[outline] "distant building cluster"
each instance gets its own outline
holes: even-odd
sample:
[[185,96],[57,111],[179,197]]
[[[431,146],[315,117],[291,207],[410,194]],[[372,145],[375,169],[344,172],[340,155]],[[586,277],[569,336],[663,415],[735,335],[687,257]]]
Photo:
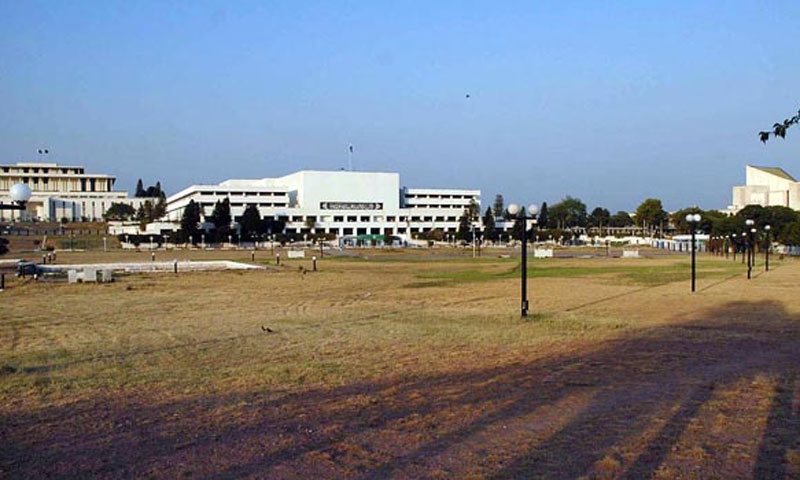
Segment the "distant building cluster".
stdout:
[[793,177],[781,168],[777,167],[765,167],[746,165],[746,185],[733,187],[732,198],[732,205],[727,209],[734,214],[748,205],[775,206],[783,206],[800,211],[800,183]]
[[[475,207],[478,214],[476,224],[480,223],[480,189],[414,188],[401,186],[399,173],[389,172],[329,171],[303,170],[280,177],[253,179],[230,179],[217,184],[192,185],[168,197],[165,206],[166,213],[159,227],[178,224],[187,205],[192,201],[197,204],[204,219],[209,219],[217,202],[228,199],[233,220],[238,223],[247,207],[255,207],[263,220],[275,222],[287,234],[325,234],[339,236],[378,235],[410,235],[438,230],[449,233],[457,233],[462,213],[469,207]],[[0,211],[0,221],[25,219],[43,221],[101,221],[113,204],[128,205],[136,210],[154,199],[140,196],[130,197],[126,191],[114,191],[115,177],[103,174],[86,173],[84,167],[61,165],[54,163],[18,163],[0,166],[0,202],[9,202],[9,188],[18,182],[29,186],[33,195],[24,212]],[[783,206],[800,211],[800,182],[781,168],[747,165],[745,185],[733,187],[732,203],[727,210],[729,214],[734,214],[748,205]],[[497,227],[505,231],[512,225],[508,222],[500,222]]]
[[114,191],[115,177],[110,175],[86,173],[84,167],[61,165],[54,163],[23,163],[0,165],[0,202],[10,202],[9,190],[12,185],[22,183],[28,185],[33,194],[25,212],[4,211],[0,209],[0,221],[16,220],[22,218],[43,221],[79,221],[83,220],[94,221],[103,219],[103,214],[115,203],[127,204],[137,208],[148,199],[142,198],[129,198],[128,193],[123,191]]

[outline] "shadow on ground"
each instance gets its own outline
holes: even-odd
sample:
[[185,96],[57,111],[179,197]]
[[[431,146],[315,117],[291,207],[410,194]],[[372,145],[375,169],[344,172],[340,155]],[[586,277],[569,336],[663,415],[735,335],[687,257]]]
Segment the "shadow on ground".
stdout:
[[[160,403],[133,398],[97,399],[0,418],[0,474],[6,478],[117,478],[121,477],[196,478],[493,478],[653,478],[673,454],[678,457],[669,470],[675,477],[790,478],[793,474],[786,456],[800,447],[800,425],[796,396],[800,347],[800,320],[775,302],[739,303],[706,312],[700,320],[645,330],[577,354],[463,372],[284,394],[261,392],[201,397],[187,401]],[[704,457],[681,456],[677,445],[705,406],[722,392],[752,384],[761,378],[778,385],[767,393],[770,406],[764,419],[730,417],[749,426],[739,444],[754,444],[752,455],[732,455],[725,443],[704,439]]]

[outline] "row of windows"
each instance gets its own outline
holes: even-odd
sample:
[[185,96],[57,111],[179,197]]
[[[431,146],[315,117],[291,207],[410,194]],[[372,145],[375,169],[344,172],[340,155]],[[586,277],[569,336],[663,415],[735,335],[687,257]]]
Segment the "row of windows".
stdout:
[[[30,173],[37,174],[39,173],[46,174],[50,173],[51,168],[27,167],[21,167],[22,173],[26,174]],[[84,174],[84,169],[75,169],[71,172],[66,168],[52,168],[53,172],[56,173],[60,170],[62,174],[67,174],[71,173],[78,174]],[[10,167],[6,166],[1,168],[4,173],[11,173],[11,168],[15,168],[15,173],[18,173],[19,167]]]
[[419,208],[425,208],[444,209],[451,208],[458,209],[462,209],[469,205],[465,203],[463,204],[443,204],[437,205],[433,204],[429,205],[419,204],[415,204],[407,205],[408,207]]
[[[459,217],[451,216],[446,217],[444,216],[414,216],[410,217],[404,216],[387,216],[385,221],[390,223],[398,221],[403,222],[411,221],[412,222],[457,222]],[[359,216],[333,216],[333,223],[357,223],[384,222],[383,217]],[[315,216],[293,216],[289,218],[293,222],[304,222],[308,221],[315,222],[319,219]],[[322,221],[329,222],[329,217],[322,217]]]
[[[45,177],[42,178],[38,177],[28,178],[30,177],[22,177],[21,180],[24,184],[31,186],[34,191],[40,190],[39,188],[41,179],[41,185],[45,186],[49,185],[49,178]],[[87,183],[87,179],[80,179],[80,191],[85,192],[89,191],[94,192],[98,191],[96,179],[90,179]],[[44,188],[45,192],[48,189]]]
[[420,198],[443,199],[467,199],[467,200],[475,198],[475,196],[471,195],[444,194],[409,194],[405,194],[405,198]]
[[[412,233],[418,233],[429,232],[433,229],[424,227],[409,227],[411,228],[399,227],[396,229],[389,227],[382,228],[352,227],[345,227],[341,228],[315,228],[315,233],[328,233],[346,235],[363,235],[367,234],[378,235],[384,234],[388,235]],[[312,233],[310,228],[285,228],[286,233],[307,234]],[[448,233],[456,233],[457,228],[440,229]]]
[[203,195],[232,196],[286,196],[289,195],[285,192],[243,192],[227,191],[229,192],[221,191],[212,191],[200,191],[199,193]]
[[[250,202],[246,204],[239,202],[230,203],[231,207],[244,207],[247,205],[255,205],[258,207],[272,208],[277,207],[284,208],[288,207],[288,203],[254,203]],[[216,202],[202,202],[199,204],[203,207],[214,207]]]

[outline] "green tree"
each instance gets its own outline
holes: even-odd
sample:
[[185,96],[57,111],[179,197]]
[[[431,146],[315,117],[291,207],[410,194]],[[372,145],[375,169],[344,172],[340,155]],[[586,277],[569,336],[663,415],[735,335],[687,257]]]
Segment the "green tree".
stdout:
[[480,208],[474,198],[472,200],[471,198],[467,207],[467,212],[471,221],[477,221],[479,217],[480,213]]
[[487,207],[486,211],[483,218],[483,226],[485,238],[492,241],[496,241],[498,238],[495,222],[495,212],[493,208]]
[[184,209],[181,220],[181,226],[179,232],[180,241],[187,242],[197,243],[198,240],[199,226],[201,219],[200,209],[199,205],[192,200],[191,200]]
[[679,233],[688,233],[691,231],[689,223],[685,220],[688,214],[701,214],[701,221],[696,227],[698,231],[708,233],[719,234],[720,222],[728,216],[720,212],[712,210],[705,211],[698,207],[688,207],[677,211],[671,215],[671,223]]
[[143,183],[141,178],[140,178],[137,183],[136,190],[134,196],[137,198],[141,198],[145,196],[146,196],[145,191],[143,187]]
[[472,217],[469,208],[466,208],[462,214],[459,220],[459,224],[456,236],[457,239],[463,241],[469,241],[471,237],[472,223]]
[[537,219],[539,227],[542,229],[546,229],[549,228],[549,219],[548,206],[546,201],[542,203]]
[[133,206],[129,204],[120,203],[114,202],[103,215],[104,220],[119,221],[124,221],[132,219],[137,213]]
[[800,220],[795,222],[791,223],[784,226],[776,239],[781,243],[785,245],[789,245],[796,246],[800,245]]
[[275,217],[270,217],[264,220],[264,233],[266,233],[278,235],[282,235],[284,231],[286,223],[286,217],[273,218]]
[[581,227],[586,225],[587,219],[587,212],[586,205],[580,199],[568,196],[561,201],[550,207],[548,214],[551,220],[551,224],[554,224],[556,228],[563,229],[574,227]]
[[137,212],[137,219],[139,222],[142,229],[149,223],[151,223],[153,219],[153,204],[148,200],[141,204]]
[[263,232],[263,225],[264,223],[261,218],[259,210],[255,204],[248,204],[244,211],[239,223],[241,237],[247,239],[252,239]]
[[230,202],[228,198],[224,198],[223,200],[217,201],[211,216],[211,220],[215,227],[215,238],[219,241],[223,241],[227,239],[231,232],[231,226],[232,220],[230,206]]
[[628,227],[634,225],[634,221],[628,213],[624,211],[619,211],[611,217],[610,216],[609,222],[609,226],[613,227],[620,228]]
[[637,225],[644,229],[649,231],[651,234],[657,229],[663,229],[663,225],[668,219],[667,212],[664,211],[662,203],[660,199],[648,198],[640,204],[636,211],[636,221]]
[[153,207],[152,211],[151,222],[159,219],[166,215],[166,201],[164,197],[160,196]]
[[598,206],[591,213],[588,218],[588,225],[592,227],[599,228],[601,235],[603,227],[608,227],[611,216],[609,210]]
[[494,201],[493,207],[492,207],[495,218],[503,218],[505,211],[504,202],[504,198],[502,194],[497,194]]

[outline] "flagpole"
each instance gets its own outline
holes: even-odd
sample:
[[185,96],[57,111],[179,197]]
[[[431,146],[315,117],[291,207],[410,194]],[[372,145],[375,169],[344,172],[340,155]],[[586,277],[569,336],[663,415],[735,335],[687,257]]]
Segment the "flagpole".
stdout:
[[354,170],[352,168],[352,161],[353,145],[351,144],[349,144],[348,151],[348,170],[350,171]]

